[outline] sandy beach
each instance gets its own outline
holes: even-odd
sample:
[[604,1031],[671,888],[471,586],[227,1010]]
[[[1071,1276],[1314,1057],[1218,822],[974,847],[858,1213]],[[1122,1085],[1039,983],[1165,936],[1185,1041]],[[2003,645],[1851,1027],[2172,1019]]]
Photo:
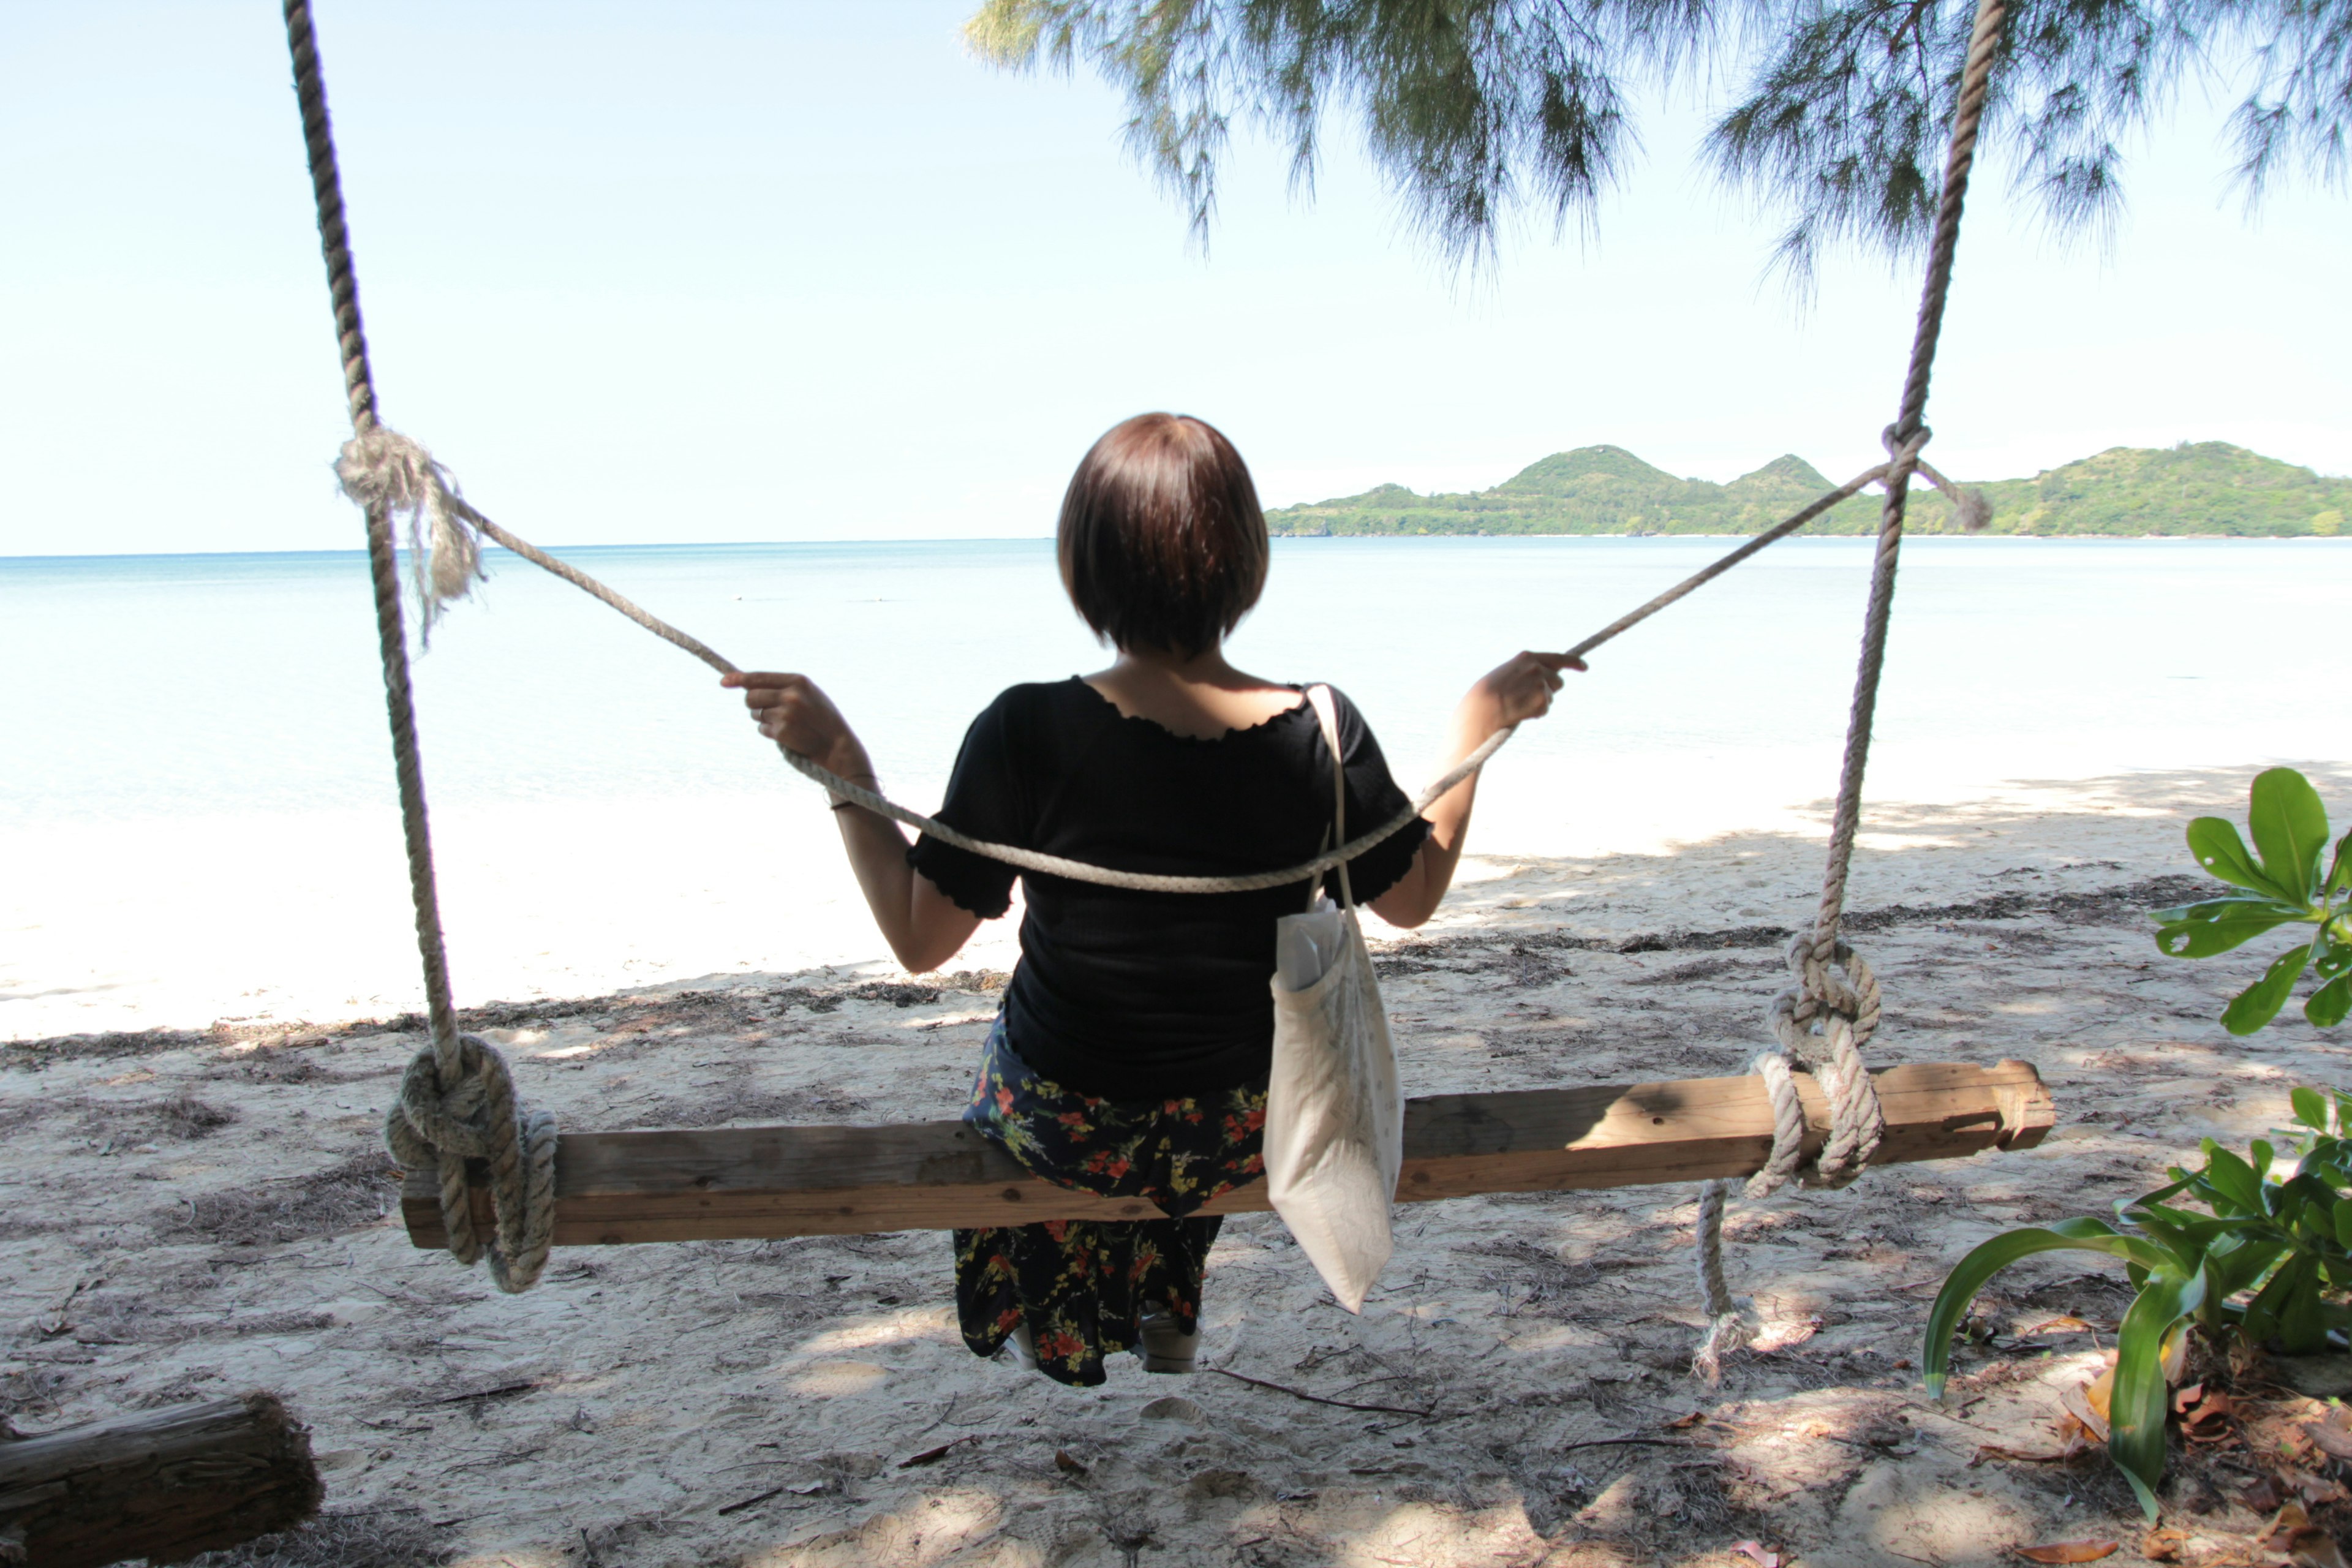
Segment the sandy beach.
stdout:
[[[2195,891],[2179,838],[2189,816],[2242,806],[2246,773],[2212,770],[2021,784],[1967,799],[1879,804],[1855,869],[1852,929],[1888,991],[1874,1061],[2028,1059],[2051,1085],[2060,1126],[2037,1152],[1884,1170],[1845,1193],[1790,1194],[1733,1213],[1733,1268],[1764,1329],[1714,1389],[1686,1373],[1696,1325],[1688,1189],[1486,1197],[1403,1210],[1397,1258],[1360,1319],[1337,1308],[1271,1215],[1230,1221],[1212,1262],[1204,1373],[1154,1378],[1123,1357],[1102,1390],[1067,1391],[961,1349],[948,1300],[945,1237],[924,1234],[562,1251],[536,1291],[516,1299],[404,1241],[375,1128],[417,1034],[358,991],[366,965],[205,1016],[203,971],[260,975],[256,955],[336,910],[230,875],[239,845],[222,837],[218,918],[98,1010],[62,994],[40,1017],[92,1022],[0,1047],[0,1133],[6,1141],[0,1409],[23,1431],[254,1386],[279,1391],[311,1426],[330,1487],[326,1520],[267,1561],[348,1564],[1497,1564],[1750,1563],[1742,1541],[1805,1565],[1992,1563],[2026,1542],[2108,1536],[2137,1563],[2137,1513],[2100,1457],[2028,1463],[1983,1451],[2054,1452],[2060,1396],[2095,1373],[2125,1297],[2118,1274],[2063,1258],[2012,1269],[1985,1300],[1988,1333],[1941,1405],[1926,1402],[1914,1370],[1926,1301],[1958,1255],[2000,1226],[2092,1211],[2155,1183],[2204,1135],[2236,1142],[2284,1121],[2288,1087],[2343,1083],[2347,1040],[2294,1016],[2242,1042],[2212,1021],[2259,965],[2251,952],[2190,964],[2155,952],[2143,911]],[[1479,862],[1432,927],[1380,944],[1410,1093],[1734,1074],[1759,1047],[1781,929],[1810,910],[1822,832],[1817,802],[1727,832],[1623,844]],[[464,960],[532,983],[470,1019],[517,1058],[527,1094],[576,1129],[774,1121],[875,1122],[951,1115],[1011,954],[993,931],[954,974],[915,982],[867,959],[835,889],[844,954],[825,964],[681,975],[605,951],[540,973],[472,928],[452,935]],[[2186,1460],[2173,1500],[2183,1563],[2249,1562],[2259,1454],[2240,1447]],[[552,899],[630,882],[607,866],[557,873]],[[723,830],[705,822],[645,855],[707,852]],[[2307,765],[2332,804],[2352,798],[2352,769]],[[677,893],[644,911],[654,931],[693,900]],[[126,906],[126,953],[148,941]]]
[[[11,171],[0,626],[0,1458],[80,1425],[268,1393],[303,1426],[325,1490],[317,1517],[186,1568],[2344,1568],[2352,1556],[2352,1359],[2189,1342],[2157,1530],[2093,1430],[2133,1289],[2113,1261],[2045,1253],[2000,1274],[1964,1321],[1941,1398],[1923,1388],[1924,1321],[1952,1265],[2004,1229],[2110,1212],[2201,1156],[2280,1130],[2298,1086],[2352,1092],[2352,1024],[2316,1029],[2294,1005],[2248,1039],[2217,1021],[2294,931],[2200,963],[2159,953],[2150,911],[2220,893],[2182,842],[2194,816],[2242,817],[2259,769],[2296,765],[2352,829],[2346,401],[2345,213],[2289,176],[2341,174],[2343,26],[2199,36],[1929,5],[1744,17],[1551,7],[1039,5],[349,6],[18,6],[0,15]],[[1885,988],[1870,1064],[2011,1063],[2040,1073],[2056,1113],[2039,1143],[1731,1202],[1724,1251],[1750,1334],[1704,1377],[1695,1184],[1400,1203],[1393,1256],[1360,1312],[1342,1308],[1276,1215],[1229,1217],[1208,1260],[1196,1370],[1070,1388],[963,1344],[941,1231],[562,1247],[525,1292],[411,1242],[383,1123],[428,1036],[420,967],[562,1131],[894,1126],[954,1118],[1016,966],[1020,902],[932,974],[890,960],[819,792],[787,770],[717,672],[794,671],[823,688],[894,801],[935,811],[979,715],[1003,692],[1211,636],[1238,671],[1345,692],[1408,793],[1444,771],[1520,650],[1579,649],[1575,678],[1487,770],[1453,891],[1420,930],[1367,922],[1407,1096],[1740,1079],[1768,1048],[1790,939],[1813,927],[1838,773],[1871,753],[1842,928]],[[1878,533],[1769,532],[1781,502],[1865,468],[1894,488]],[[22,1463],[0,1496],[0,1568],[61,1568],[25,1508],[100,1504]],[[144,1447],[125,1466],[180,1489],[168,1524],[244,1487],[243,1462]],[[1329,512],[1349,515],[1257,551],[1255,511]],[[1944,475],[1993,487],[1989,531],[1941,532],[1962,499]],[[490,515],[546,548],[448,552]],[[1064,783],[1150,826],[1092,758]],[[1150,408],[1199,409],[1229,440],[1130,422]],[[1645,1120],[1703,1121],[1717,1088]]]

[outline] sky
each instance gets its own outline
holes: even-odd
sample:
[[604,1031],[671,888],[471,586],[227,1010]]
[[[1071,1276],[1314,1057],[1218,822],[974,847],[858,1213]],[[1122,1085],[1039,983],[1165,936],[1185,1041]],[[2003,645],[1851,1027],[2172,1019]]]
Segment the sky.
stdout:
[[[1197,413],[1234,437],[1272,506],[1400,482],[1425,491],[1490,486],[1553,450],[1612,442],[1672,472],[1722,481],[1793,451],[1837,478],[1870,465],[1898,393],[1918,288],[1914,268],[1849,257],[1827,265],[1810,307],[1766,274],[1776,222],[1721,190],[1692,156],[1707,106],[1688,95],[1643,106],[1644,155],[1600,213],[1597,238],[1518,223],[1487,274],[1460,275],[1415,236],[1341,121],[1310,202],[1290,191],[1281,149],[1238,137],[1208,253],[1121,144],[1119,99],[1092,77],[1006,77],[964,54],[956,29],[973,0],[642,4],[316,0],[382,412],[447,464],[478,506],[543,544],[1013,536],[1046,534],[1069,469],[1102,428],[1148,407]],[[360,530],[330,470],[348,427],[278,7],[265,0],[8,0],[0,28],[0,555],[354,548]],[[2053,241],[2002,181],[1997,147],[1972,199],[1930,412],[1933,460],[1963,479],[2025,475],[2111,447],[2221,439],[2334,474],[2352,472],[2351,200],[2290,184],[2250,220],[2228,186],[2221,108],[2193,97],[2127,167],[2128,208],[2110,247]]]

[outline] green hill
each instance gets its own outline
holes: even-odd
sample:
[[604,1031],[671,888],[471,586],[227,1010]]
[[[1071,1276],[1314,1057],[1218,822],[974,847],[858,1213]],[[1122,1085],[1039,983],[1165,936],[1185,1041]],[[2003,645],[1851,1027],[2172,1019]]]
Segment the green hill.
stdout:
[[[1759,532],[1832,488],[1832,481],[1791,454],[1724,484],[1670,476],[1619,447],[1597,445],[1552,455],[1488,490],[1423,496],[1391,483],[1357,496],[1271,510],[1267,525],[1276,535],[1743,534]],[[2159,448],[2115,448],[2028,479],[1975,482],[1993,506],[1990,533],[2042,535],[2286,537],[2340,533],[2352,509],[2352,479],[2332,479],[2221,442]],[[1814,533],[1859,534],[1875,531],[1879,504],[1876,494],[1865,491],[1810,525]],[[1906,523],[1915,533],[1958,532],[1950,506],[1938,492],[1916,485]]]

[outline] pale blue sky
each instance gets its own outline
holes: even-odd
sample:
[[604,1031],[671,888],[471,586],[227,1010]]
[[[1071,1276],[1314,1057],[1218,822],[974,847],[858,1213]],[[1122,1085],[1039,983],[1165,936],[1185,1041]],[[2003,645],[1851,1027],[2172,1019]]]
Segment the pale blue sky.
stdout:
[[[1696,106],[1651,105],[1643,156],[1591,246],[1527,225],[1487,279],[1456,279],[1397,224],[1394,204],[1339,130],[1314,203],[1290,198],[1278,150],[1237,146],[1210,257],[1187,251],[1183,219],[1120,148],[1118,100],[1092,79],[1003,78],[963,56],[954,31],[969,0],[860,4],[482,4],[318,0],[383,409],[451,466],[477,502],[545,543],[1015,535],[1046,532],[1068,468],[1104,426],[1148,406],[1200,413],[1236,438],[1273,504],[1399,481],[1423,489],[1489,485],[1553,449],[1612,441],[1673,471],[1725,479],[1792,449],[1838,477],[1870,461],[1896,394],[1917,285],[1877,262],[1833,263],[1809,312],[1762,275],[1775,226],[1722,195],[1691,161]],[[13,0],[0,10],[0,451],[10,475],[0,554],[351,547],[358,530],[328,470],[346,427],[277,6]],[[2248,225],[2226,191],[2218,110],[2199,103],[2132,163],[2129,209],[2111,253],[2049,244],[1995,175],[1978,187],[1931,414],[1938,463],[1969,478],[2023,474],[2110,446],[2221,438],[2336,473],[2352,471],[2351,202],[2294,185]]]

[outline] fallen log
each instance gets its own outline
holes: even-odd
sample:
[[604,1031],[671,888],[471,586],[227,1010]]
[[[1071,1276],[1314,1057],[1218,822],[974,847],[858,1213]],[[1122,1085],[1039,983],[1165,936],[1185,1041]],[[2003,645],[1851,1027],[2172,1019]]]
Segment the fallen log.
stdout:
[[[564,1133],[557,1151],[555,1244],[577,1246],[1005,1226],[1053,1219],[1128,1220],[1157,1216],[1150,1204],[1072,1192],[1037,1179],[961,1122],[877,1126],[799,1126]],[[1744,1176],[1760,1169],[1772,1144],[1772,1115],[1761,1079],[1746,1077],[1433,1097],[1408,1101],[1400,1202],[1429,1201],[1486,1193],[1603,1188]],[[1892,1067],[1874,1074],[1887,1124],[1876,1163],[1937,1160],[2034,1146],[2053,1124],[2054,1108],[2033,1067],[2012,1059],[1992,1067],[1944,1063]],[[402,1215],[415,1247],[442,1247],[446,1240],[434,1173],[417,1171],[404,1184]],[[1809,1155],[1826,1139],[1830,1112],[1820,1089],[1801,1073]],[[1210,1203],[1209,1214],[1266,1209],[1261,1183]],[[477,1220],[486,1235],[491,1221],[487,1193],[476,1193]]]
[[0,1441],[0,1563],[26,1568],[96,1568],[131,1558],[164,1564],[289,1528],[315,1514],[323,1495],[306,1430],[274,1395],[257,1392],[243,1398],[178,1406]]

